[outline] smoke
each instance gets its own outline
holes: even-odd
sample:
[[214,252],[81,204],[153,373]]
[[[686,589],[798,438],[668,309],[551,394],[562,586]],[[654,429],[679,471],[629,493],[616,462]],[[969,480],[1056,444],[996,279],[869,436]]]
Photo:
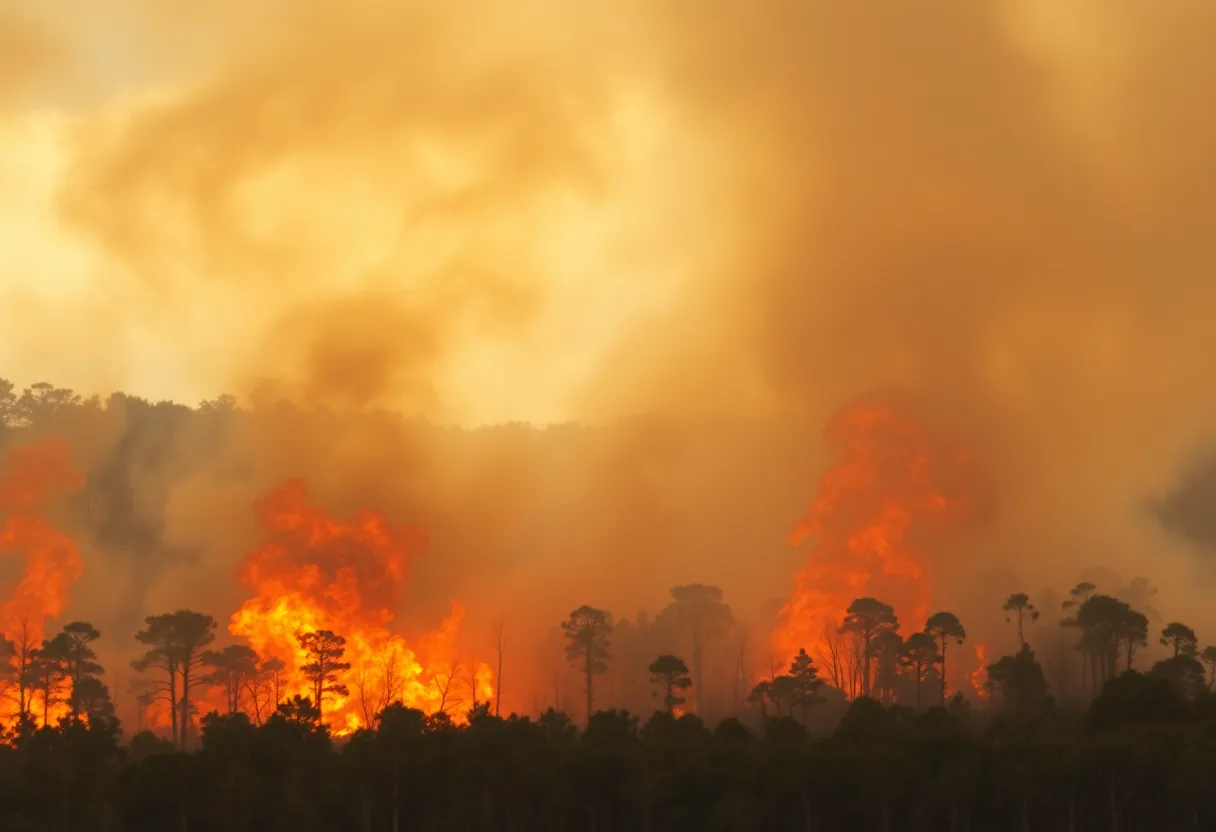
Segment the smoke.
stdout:
[[[339,515],[367,505],[424,528],[432,546],[417,558],[405,615],[435,623],[452,596],[466,600],[473,630],[508,606],[535,631],[586,600],[624,614],[661,605],[671,583],[719,582],[742,611],[786,594],[801,559],[784,545],[825,464],[820,432],[838,406],[875,387],[909,390],[936,426],[970,447],[999,492],[1000,515],[937,570],[941,600],[980,617],[1010,591],[1069,586],[1090,565],[1153,579],[1165,614],[1204,625],[1195,558],[1139,507],[1167,490],[1216,425],[1213,214],[1207,204],[1216,166],[1209,51],[1216,11],[1199,3],[1160,8],[1108,3],[989,5],[950,0],[929,11],[892,0],[865,5],[813,2],[707,7],[676,0],[555,9],[535,3],[480,3],[475,16],[438,2],[126,3],[104,21],[49,11],[9,32],[54,32],[59,49],[0,50],[6,74],[54,120],[12,106],[2,116],[5,147],[57,149],[29,184],[34,226],[22,265],[37,264],[48,279],[0,314],[15,336],[0,352],[22,382],[42,377],[92,390],[80,350],[129,390],[196,400],[229,389],[256,407],[224,436],[181,434],[177,450],[146,464],[161,500],[137,508],[172,556],[151,559],[140,602],[171,608],[199,589],[231,602],[231,568],[253,544],[251,503],[285,477],[304,476],[318,502]],[[589,422],[613,427],[442,429],[379,414],[381,408],[445,424]],[[78,69],[93,62],[111,67],[99,78]],[[67,331],[73,351],[50,348]],[[0,244],[20,234],[0,224]]]
[[1188,468],[1176,486],[1164,498],[1152,503],[1151,508],[1165,527],[1189,540],[1203,551],[1208,552],[1216,551],[1216,514],[1212,511],[1216,503],[1216,457],[1209,453]]

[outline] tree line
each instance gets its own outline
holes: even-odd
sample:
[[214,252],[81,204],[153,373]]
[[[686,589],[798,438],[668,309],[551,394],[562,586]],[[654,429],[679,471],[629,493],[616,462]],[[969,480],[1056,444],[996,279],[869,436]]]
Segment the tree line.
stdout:
[[[904,635],[893,606],[869,596],[851,602],[839,626],[828,630],[819,644],[801,648],[786,672],[773,672],[752,687],[746,701],[766,717],[770,710],[778,716],[792,716],[799,712],[805,725],[809,707],[823,701],[822,691],[831,691],[836,699],[874,698],[885,705],[902,704],[920,713],[930,700],[944,708],[948,703],[947,669],[950,645],[963,645],[969,636],[957,614],[945,610],[930,615],[920,630]],[[1073,651],[1079,654],[1084,697],[1091,698],[1118,673],[1134,670],[1137,652],[1150,644],[1149,618],[1126,601],[1098,592],[1094,582],[1083,581],[1073,587],[1061,605],[1060,629],[1074,634]],[[663,612],[681,620],[695,671],[692,675],[682,656],[664,653],[648,666],[652,681],[660,687],[668,712],[684,706],[686,692],[703,692],[706,647],[712,636],[722,635],[732,618],[719,588],[697,584],[673,588],[674,603]],[[985,665],[975,693],[984,696],[992,691],[1014,706],[1044,701],[1050,695],[1047,675],[1031,649],[1026,629],[1042,615],[1027,593],[1010,593],[1000,608],[1015,629],[1019,650]],[[561,624],[567,641],[566,658],[583,678],[587,715],[594,712],[596,677],[609,670],[614,623],[610,612],[582,605]],[[1216,684],[1216,646],[1201,647],[1194,629],[1174,620],[1158,631],[1157,640],[1170,654],[1152,664],[1147,672],[1170,681],[1190,695]],[[827,663],[829,673],[823,677],[815,656]]]
[[[392,701],[350,737],[333,737],[322,715],[331,697],[349,695],[343,635],[326,631],[297,634],[309,660],[294,679],[241,644],[215,650],[215,619],[190,610],[148,617],[135,639],[146,651],[133,661],[142,695],[163,703],[172,724],[166,737],[139,728],[125,744],[92,649],[101,634],[87,622],[73,622],[35,648],[21,637],[8,644],[20,709],[0,745],[0,826],[6,829],[220,830],[583,829],[1104,829],[1216,828],[1204,789],[1216,765],[1216,701],[1203,662],[1216,666],[1216,655],[1182,622],[1168,622],[1155,636],[1168,654],[1142,673],[1135,658],[1149,643],[1148,616],[1082,582],[1062,604],[1061,631],[1073,633],[1093,699],[1080,711],[1056,703],[1029,640],[1040,611],[1025,593],[1011,594],[1001,607],[1021,647],[987,665],[992,701],[982,708],[958,695],[947,698],[947,651],[968,639],[963,623],[952,613],[938,612],[905,637],[892,607],[877,598],[856,598],[837,627],[855,669],[855,696],[824,677],[808,648],[751,690],[748,710],[712,723],[683,707],[696,699],[697,668],[730,616],[718,587],[677,586],[665,615],[682,622],[687,659],[674,653],[657,654],[644,667],[659,707],[644,722],[636,712],[597,708],[596,681],[611,664],[614,621],[607,611],[581,605],[562,622],[566,657],[585,681],[586,710],[578,722],[554,707],[536,716],[498,716],[491,702],[476,703],[461,725],[444,709],[430,715]],[[225,706],[198,718],[199,685],[222,689]],[[839,703],[839,716],[828,724],[811,716]],[[308,695],[284,696],[285,688],[303,683]]]
[[[350,695],[343,676],[351,664],[344,662],[345,638],[326,629],[295,635],[306,659],[293,678],[283,660],[272,657],[262,660],[249,645],[231,644],[220,650],[207,649],[215,642],[217,623],[212,616],[189,610],[149,616],[134,639],[147,650],[130,664],[140,675],[130,685],[138,700],[140,721],[135,730],[143,734],[142,716],[159,702],[168,718],[171,747],[188,750],[192,727],[197,721],[199,688],[218,688],[224,692],[224,715],[243,714],[259,725],[285,700],[290,683],[303,682],[312,694],[309,701],[320,721],[328,697]],[[59,634],[35,647],[24,624],[16,639],[0,638],[0,687],[7,695],[13,715],[2,736],[10,743],[35,733],[40,726],[81,724],[118,733],[120,728],[108,687],[101,680],[104,671],[92,646],[102,635],[90,622],[67,623]]]
[[1194,693],[1159,674],[1120,670],[1081,713],[1058,708],[1050,701],[1009,700],[990,711],[977,710],[961,699],[921,710],[859,695],[829,731],[810,731],[795,717],[770,715],[755,724],[731,716],[711,727],[696,714],[674,715],[665,707],[646,720],[623,710],[596,710],[582,728],[553,708],[538,716],[494,717],[489,703],[480,703],[460,726],[444,713],[428,715],[395,703],[381,710],[372,726],[335,741],[308,697],[285,700],[258,726],[243,712],[203,716],[198,745],[185,752],[169,741],[141,731],[123,748],[114,723],[62,720],[58,726],[21,734],[0,747],[0,828],[43,832],[175,830],[349,830],[355,832],[418,830],[795,830],[815,829],[894,830],[1204,830],[1216,828],[1208,787],[1216,771],[1216,695],[1206,688]]

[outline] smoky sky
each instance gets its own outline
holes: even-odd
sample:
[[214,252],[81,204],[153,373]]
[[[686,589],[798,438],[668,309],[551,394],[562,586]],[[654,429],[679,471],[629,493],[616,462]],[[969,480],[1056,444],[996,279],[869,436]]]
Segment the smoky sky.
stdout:
[[1187,538],[1210,555],[1216,554],[1216,457],[1209,453],[1197,462],[1189,466],[1177,484],[1164,498],[1153,505],[1154,511],[1165,527]]
[[[3,7],[14,49],[0,51],[0,136],[13,159],[28,160],[31,227],[0,221],[0,240],[21,242],[3,274],[12,375],[198,400],[228,390],[244,401],[330,408],[301,420],[267,406],[171,488],[159,527],[173,546],[204,553],[159,583],[152,595],[167,604],[193,585],[231,593],[229,568],[250,545],[249,504],[284,476],[306,476],[317,499],[344,511],[372,501],[426,528],[436,547],[418,560],[414,593],[437,608],[482,569],[496,570],[503,593],[540,588],[562,604],[653,605],[676,580],[748,583],[755,601],[787,592],[800,558],[784,545],[827,460],[820,431],[840,405],[874,388],[907,390],[934,423],[973,451],[993,481],[1001,510],[981,535],[959,542],[941,592],[986,610],[1011,588],[1065,587],[1091,566],[1153,576],[1179,617],[1203,612],[1192,553],[1139,509],[1147,495],[1166,493],[1215,427],[1216,216],[1210,204],[1216,166],[1211,4],[896,2],[857,4],[788,0],[706,6],[681,0],[566,5],[495,1],[457,12],[449,2],[224,2],[205,5],[126,0],[101,17]],[[511,420],[615,425],[603,436],[546,443],[515,432],[417,434],[370,413],[381,409],[462,428]],[[655,592],[639,598],[631,568],[655,567]]]

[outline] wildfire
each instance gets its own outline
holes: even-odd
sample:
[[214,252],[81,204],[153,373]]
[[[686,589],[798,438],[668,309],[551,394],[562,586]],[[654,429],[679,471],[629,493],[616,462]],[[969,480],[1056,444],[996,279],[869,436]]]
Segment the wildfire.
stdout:
[[[20,576],[6,593],[7,597],[0,609],[0,631],[14,645],[15,653],[11,658],[17,678],[24,675],[21,664],[29,659],[29,651],[40,646],[45,634],[46,620],[59,616],[68,600],[69,586],[81,576],[82,566],[78,550],[72,539],[52,525],[41,513],[53,499],[83,488],[84,478],[73,468],[68,447],[57,439],[48,440],[14,447],[5,454],[0,485],[0,557],[16,559],[20,564]],[[52,722],[67,709],[57,703],[48,709],[27,700],[26,704],[37,723]],[[11,717],[19,707],[18,683],[15,679],[0,685],[0,694]]]
[[978,642],[975,646],[975,656],[977,664],[974,670],[968,674],[968,678],[978,698],[982,700],[987,699],[991,693],[986,686],[988,661],[987,656],[987,645]]
[[247,640],[263,662],[276,658],[285,664],[283,698],[297,695],[316,698],[302,670],[311,658],[296,636],[325,629],[345,638],[345,652],[339,661],[351,667],[336,673],[335,687],[344,685],[346,692],[328,691],[323,694],[323,717],[335,734],[345,734],[367,725],[384,706],[396,701],[430,713],[445,712],[458,722],[472,703],[489,701],[494,695],[493,674],[484,663],[459,661],[454,648],[465,609],[453,601],[450,615],[436,631],[417,638],[415,645],[391,628],[412,557],[427,544],[418,529],[392,525],[377,511],[360,511],[348,522],[338,522],[310,502],[304,483],[291,480],[269,494],[255,506],[266,537],[263,546],[245,557],[238,569],[237,580],[257,591],[230,619],[229,632]]
[[857,676],[853,651],[838,642],[837,630],[850,603],[858,597],[873,596],[893,606],[905,630],[918,628],[924,624],[932,594],[932,567],[928,548],[944,531],[978,516],[986,490],[986,479],[963,447],[932,431],[903,398],[889,394],[867,396],[841,409],[826,426],[825,437],[838,458],[820,479],[818,493],[806,515],[791,534],[792,546],[814,539],[806,564],[796,577],[794,594],[782,611],[772,641],[775,654],[787,661],[805,647],[828,669],[831,681],[846,690],[856,687],[845,678]]

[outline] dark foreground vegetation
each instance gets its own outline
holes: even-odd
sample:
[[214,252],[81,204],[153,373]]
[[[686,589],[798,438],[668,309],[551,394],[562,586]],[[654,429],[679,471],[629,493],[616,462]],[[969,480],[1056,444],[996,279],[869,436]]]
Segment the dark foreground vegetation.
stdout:
[[474,709],[467,727],[395,705],[384,710],[375,729],[336,741],[320,726],[308,700],[289,701],[259,727],[242,714],[204,717],[199,748],[187,754],[144,732],[122,748],[112,722],[92,728],[71,722],[13,737],[0,751],[0,829],[21,830],[576,830],[1193,830],[1216,828],[1210,785],[1216,780],[1216,696],[1206,690],[1190,698],[1170,680],[1130,671],[1108,682],[1083,715],[1059,711],[1048,701],[1030,709],[1007,706],[991,714],[973,712],[960,700],[919,713],[864,697],[853,702],[834,732],[813,738],[793,717],[769,718],[757,734],[733,717],[709,728],[697,717],[658,713],[643,723],[624,711],[597,711],[584,731],[553,710],[536,719],[494,717],[486,705]]
[[[1019,649],[985,666],[978,702],[947,694],[967,632],[957,615],[941,610],[923,621],[902,622],[882,599],[856,598],[842,621],[759,684],[744,660],[746,643],[725,644],[734,621],[719,588],[694,584],[672,588],[672,603],[653,621],[631,622],[587,605],[575,609],[557,631],[564,660],[578,673],[586,699],[529,717],[499,718],[485,702],[454,723],[468,703],[431,716],[395,703],[379,711],[371,729],[333,738],[320,711],[335,696],[346,696],[342,634],[324,630],[296,635],[311,658],[288,682],[315,692],[311,699],[279,697],[285,666],[238,643],[211,651],[215,618],[188,610],[149,616],[135,603],[127,616],[141,653],[131,664],[139,719],[123,733],[94,646],[102,631],[79,620],[43,640],[22,625],[0,639],[0,696],[15,714],[0,727],[0,832],[318,830],[362,832],[513,830],[818,830],[1019,830],[1216,830],[1216,697],[1205,664],[1216,673],[1216,645],[1202,647],[1193,629],[1156,613],[1147,581],[1139,578],[1104,595],[1091,581],[1079,582],[1064,599],[1037,595],[1043,613],[1020,591],[1000,607]],[[137,433],[140,419],[236,419],[231,402],[210,403],[197,412],[125,401],[106,408],[42,384],[18,397],[0,383],[0,439],[55,426],[70,416],[97,420],[121,408]],[[115,547],[142,552],[139,568],[170,556],[151,529],[118,521],[133,491],[125,474],[107,486],[105,472],[127,470],[117,459],[89,472],[83,505],[107,520]],[[159,736],[140,729],[148,707],[168,716]],[[228,714],[205,713],[203,691],[221,690]],[[650,712],[646,702],[665,706],[648,719],[620,708]],[[690,702],[712,719],[678,713]],[[711,651],[717,651],[718,677],[706,670]]]

